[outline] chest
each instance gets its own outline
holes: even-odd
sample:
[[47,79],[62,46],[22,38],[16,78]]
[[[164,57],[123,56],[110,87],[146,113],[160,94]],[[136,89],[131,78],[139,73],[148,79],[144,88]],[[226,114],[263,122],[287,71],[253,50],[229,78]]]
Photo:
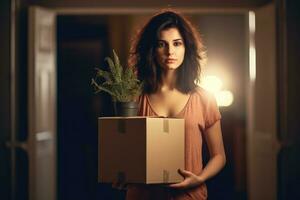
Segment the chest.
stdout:
[[154,112],[160,116],[169,117],[174,117],[181,113],[184,110],[188,103],[190,98],[190,94],[184,94],[177,92],[172,92],[168,93],[154,94],[148,97],[149,103],[154,111]]

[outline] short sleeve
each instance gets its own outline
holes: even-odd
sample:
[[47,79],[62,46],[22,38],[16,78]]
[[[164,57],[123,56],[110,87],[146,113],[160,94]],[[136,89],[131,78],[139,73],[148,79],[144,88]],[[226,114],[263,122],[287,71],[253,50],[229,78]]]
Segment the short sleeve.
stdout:
[[205,129],[207,129],[213,125],[216,122],[221,119],[221,115],[214,95],[208,92],[207,93],[207,101],[205,115]]

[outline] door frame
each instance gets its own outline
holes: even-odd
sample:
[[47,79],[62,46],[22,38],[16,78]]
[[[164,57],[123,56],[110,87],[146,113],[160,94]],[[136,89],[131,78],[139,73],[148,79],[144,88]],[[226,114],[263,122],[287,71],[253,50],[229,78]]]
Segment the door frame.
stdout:
[[[108,7],[104,8],[98,7],[87,7],[81,8],[75,7],[77,8],[65,7],[44,7],[52,10],[58,15],[92,15],[96,14],[100,15],[119,14],[150,14],[155,12],[161,9],[160,7],[144,8],[138,9],[139,8],[129,7],[126,8],[122,7]],[[228,8],[224,9],[218,8],[191,8],[177,7],[176,9],[180,10],[184,13],[191,14],[196,13],[200,14],[207,13],[226,13],[230,14],[235,13],[242,13],[247,15],[249,11],[256,9],[242,8]],[[12,80],[11,93],[12,100],[13,104],[11,110],[12,114],[11,117],[12,121],[11,126],[11,133],[12,138],[10,142],[15,145],[16,141],[16,132],[15,128],[16,116],[17,115],[16,108],[17,110],[15,85],[17,81],[16,79]],[[16,66],[15,60],[16,60],[14,52],[15,40],[16,36],[15,35],[16,30],[14,21],[12,18],[11,36],[12,56],[12,64],[11,62],[12,76],[17,77],[15,68]],[[14,183],[16,178],[14,173],[12,172],[12,194],[15,190],[14,189],[15,185]],[[15,162],[12,158],[12,171],[15,171]],[[280,64],[280,69],[283,70],[283,65]],[[281,124],[285,118],[284,117],[280,121]],[[12,0],[12,4],[14,4],[15,0]],[[282,87],[282,84],[277,87]],[[254,106],[252,105],[248,105],[249,107]],[[16,13],[12,13],[13,16]]]

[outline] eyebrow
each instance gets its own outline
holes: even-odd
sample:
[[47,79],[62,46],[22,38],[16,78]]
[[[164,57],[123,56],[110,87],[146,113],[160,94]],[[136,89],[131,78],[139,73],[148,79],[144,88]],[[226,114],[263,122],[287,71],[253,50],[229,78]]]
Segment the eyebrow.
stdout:
[[[175,39],[172,41],[183,41],[183,39]],[[166,42],[166,40],[159,39],[158,41],[161,41]]]

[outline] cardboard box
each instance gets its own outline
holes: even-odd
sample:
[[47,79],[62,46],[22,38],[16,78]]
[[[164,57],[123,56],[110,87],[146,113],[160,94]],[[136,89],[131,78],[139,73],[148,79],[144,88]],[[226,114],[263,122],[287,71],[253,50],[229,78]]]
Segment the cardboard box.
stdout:
[[184,179],[178,173],[179,168],[184,169],[184,119],[168,118],[140,117],[103,117],[98,119],[98,168],[98,181],[104,183],[110,183],[119,181],[129,183],[144,183],[148,184],[157,183],[171,183],[180,182]]

